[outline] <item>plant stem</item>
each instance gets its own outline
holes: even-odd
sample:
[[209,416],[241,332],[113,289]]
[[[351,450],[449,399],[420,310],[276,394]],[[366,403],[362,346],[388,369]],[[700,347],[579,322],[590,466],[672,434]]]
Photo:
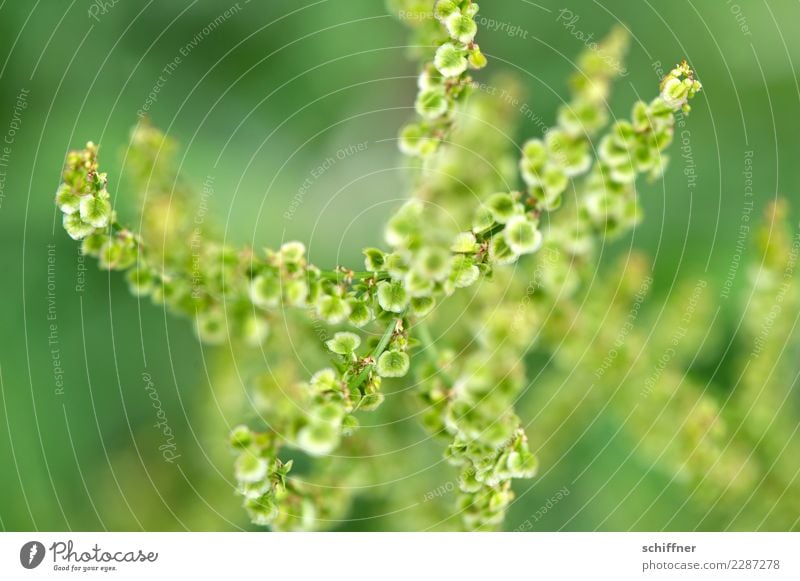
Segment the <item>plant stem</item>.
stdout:
[[491,239],[493,236],[504,229],[505,225],[500,223],[496,223],[488,228],[480,232],[476,233],[476,239],[481,242]]
[[332,270],[330,271],[320,271],[320,278],[327,280],[333,280],[339,282],[348,279],[362,281],[373,278],[377,281],[389,279],[389,273],[384,271],[375,272],[365,271]]
[[362,371],[348,382],[348,389],[351,391],[360,387],[367,378],[376,364],[375,362],[387,347],[389,342],[397,327],[402,321],[404,317],[400,316],[392,320],[392,324],[388,325],[381,339],[369,356],[374,361],[364,367]]

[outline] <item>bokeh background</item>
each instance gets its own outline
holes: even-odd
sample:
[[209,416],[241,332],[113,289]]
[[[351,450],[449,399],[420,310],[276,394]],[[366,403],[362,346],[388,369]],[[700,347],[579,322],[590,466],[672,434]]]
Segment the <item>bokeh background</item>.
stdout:
[[[122,278],[98,271],[61,229],[53,199],[65,153],[91,139],[99,143],[119,211],[135,216],[136,196],[125,189],[124,153],[138,111],[148,107],[151,121],[180,143],[182,171],[199,191],[211,179],[207,218],[216,222],[220,236],[233,243],[272,246],[292,237],[308,241],[312,260],[323,265],[358,264],[362,246],[380,244],[382,222],[408,193],[409,172],[395,145],[396,129],[413,114],[416,64],[408,59],[408,32],[378,0],[256,1],[197,0],[190,2],[0,0],[0,133],[8,139],[0,202],[0,330],[0,530],[230,530],[250,527],[232,488],[231,460],[225,448],[225,434],[236,418],[222,413],[228,400],[241,398],[242,384],[219,379],[230,354],[198,344],[190,325],[130,296]],[[627,75],[619,82],[611,105],[623,115],[636,97],[655,94],[657,61],[667,67],[686,56],[705,86],[687,125],[698,186],[689,189],[679,149],[663,181],[641,187],[646,220],[633,234],[607,248],[599,272],[633,248],[651,256],[654,288],[643,309],[656,311],[682,281],[705,280],[718,293],[734,259],[745,200],[745,158],[751,151],[755,214],[780,195],[797,202],[800,189],[800,88],[798,79],[800,3],[795,0],[740,2],[590,0],[548,1],[509,0],[482,5],[482,17],[500,25],[482,27],[478,37],[494,71],[513,72],[525,89],[525,103],[542,119],[551,123],[583,43],[558,18],[563,8],[580,17],[574,28],[597,39],[619,22],[633,33]],[[577,431],[542,477],[521,485],[506,526],[513,530],[538,512],[534,530],[725,529],[731,522],[707,520],[669,475],[636,458],[637,441],[618,436],[614,417],[597,413],[588,429]],[[454,475],[440,462],[437,444],[421,442],[412,455],[396,442],[394,461],[421,480],[376,485],[376,493],[357,500],[349,519],[334,528],[355,530],[412,529],[428,502],[397,501],[404,486],[443,495],[434,502],[447,504]],[[166,463],[143,373],[149,374],[174,434],[179,461]],[[740,320],[739,301],[747,291],[744,275],[738,277],[715,325],[735,331]],[[521,114],[517,142],[540,132],[533,118]],[[411,420],[395,438],[410,445],[423,439]],[[709,369],[725,360],[724,345],[703,364]],[[541,509],[565,486],[570,493],[542,513]],[[317,178],[313,172],[330,157],[338,159]],[[285,215],[301,187],[305,192],[289,218]],[[362,151],[336,157],[362,143]],[[164,71],[183,52],[179,65]]]

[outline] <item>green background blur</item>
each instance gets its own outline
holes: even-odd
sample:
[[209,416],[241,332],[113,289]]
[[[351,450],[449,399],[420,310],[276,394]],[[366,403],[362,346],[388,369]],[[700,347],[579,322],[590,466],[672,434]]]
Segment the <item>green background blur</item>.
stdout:
[[[62,231],[52,202],[66,151],[96,140],[123,218],[136,215],[136,197],[124,189],[123,155],[131,127],[166,65],[211,22],[235,4],[226,0],[183,2],[121,0],[103,10],[87,0],[0,1],[0,134],[8,137],[19,93],[29,91],[10,149],[1,204],[0,307],[0,530],[161,529],[229,529],[249,527],[232,490],[230,460],[223,449],[228,420],[213,412],[222,398],[240,396],[241,386],[212,391],[207,368],[224,355],[198,345],[188,321],[168,319],[162,310],[129,296],[122,277],[109,277],[88,260],[84,276],[77,247]],[[394,142],[398,127],[413,114],[415,64],[407,59],[407,32],[379,0],[241,1],[233,14],[202,39],[167,77],[150,110],[152,121],[181,143],[183,171],[198,188],[209,175],[215,184],[208,211],[227,241],[271,246],[291,237],[308,241],[312,260],[323,265],[358,263],[360,247],[380,243],[381,223],[408,191],[409,177]],[[493,69],[515,72],[527,90],[526,103],[544,119],[551,122],[582,44],[557,18],[562,7],[580,16],[575,28],[599,38],[618,20],[634,34],[627,70],[612,97],[616,113],[624,115],[638,94],[647,99],[656,91],[655,60],[668,66],[687,56],[705,86],[688,124],[699,186],[689,191],[677,148],[665,180],[641,188],[647,221],[635,233],[609,249],[606,258],[638,247],[654,259],[655,297],[667,295],[677,280],[705,276],[719,284],[733,257],[743,203],[745,151],[753,151],[757,208],[780,194],[796,200],[799,189],[800,101],[796,65],[800,59],[800,4],[791,0],[741,2],[741,7],[722,1],[574,1],[559,3],[508,0],[483,4],[481,17],[522,29],[511,35],[507,26],[483,26],[478,37]],[[525,494],[513,507],[506,527],[515,528],[593,460],[591,468],[570,486],[570,495],[535,525],[539,529],[627,529],[670,479],[628,458],[635,441],[603,446],[616,427],[600,420],[545,477],[523,485]],[[150,373],[175,436],[181,461],[172,465],[161,458],[153,408],[141,377]],[[678,491],[661,496],[642,528],[694,529],[698,524],[691,513],[674,515]],[[312,184],[291,220],[283,217],[294,195],[317,166],[342,148],[367,141],[367,150],[339,161]],[[392,521],[370,517],[382,509],[359,500],[346,529],[385,529]],[[431,445],[431,457],[408,471],[432,469],[431,483],[451,477]],[[522,118],[517,140],[539,132],[532,120]],[[58,349],[65,389],[57,391],[53,349]],[[635,482],[640,500],[618,504]],[[48,303],[48,244],[55,269]],[[412,528],[402,517],[393,526]]]

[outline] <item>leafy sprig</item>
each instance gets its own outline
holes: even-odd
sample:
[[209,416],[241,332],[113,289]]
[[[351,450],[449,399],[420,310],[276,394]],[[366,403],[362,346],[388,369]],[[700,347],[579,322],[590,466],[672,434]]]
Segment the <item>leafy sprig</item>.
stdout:
[[[458,363],[448,353],[434,354],[430,335],[421,323],[445,299],[494,276],[546,245],[577,252],[576,231],[628,228],[636,222],[634,179],[643,172],[654,174],[664,165],[659,156],[672,139],[675,112],[688,112],[688,102],[701,88],[684,62],[662,82],[661,95],[648,104],[636,103],[631,122],[618,122],[601,142],[598,159],[592,162],[589,142],[605,123],[605,99],[615,72],[589,58],[573,87],[573,101],[560,110],[558,125],[542,140],[530,140],[524,147],[520,166],[527,191],[496,192],[480,198],[472,210],[471,224],[461,232],[444,229],[435,212],[418,197],[406,202],[387,223],[384,248],[365,248],[363,271],[341,266],[327,270],[310,263],[303,243],[291,241],[274,250],[234,249],[203,236],[191,238],[192,253],[178,252],[164,261],[164,248],[120,225],[111,203],[107,176],[100,172],[95,144],[69,154],[56,201],[67,233],[105,269],[126,271],[131,291],[193,319],[199,339],[212,344],[230,340],[258,346],[268,340],[273,319],[285,308],[309,312],[330,325],[343,328],[324,343],[332,361],[292,388],[303,405],[287,409],[263,432],[240,425],[231,435],[239,491],[253,523],[284,529],[311,528],[318,519],[335,512],[331,498],[290,477],[292,462],[280,459],[283,448],[294,448],[316,458],[331,455],[358,427],[357,413],[376,409],[383,403],[382,380],[407,376],[417,339],[430,356],[426,365],[418,366],[424,379],[420,393],[427,406],[425,425],[450,440],[445,457],[461,468],[459,510],[468,529],[499,525],[512,498],[511,479],[532,477],[538,465],[513,405],[525,383],[519,359],[521,345],[488,339]],[[403,129],[399,147],[408,154],[430,158],[453,126],[470,89],[469,69],[482,68],[486,62],[475,41],[477,4],[470,1],[439,0],[433,12],[443,34],[431,60],[423,66],[416,108],[421,120]],[[577,187],[582,225],[543,229],[543,215],[557,209],[570,181]],[[142,144],[165,143],[159,133],[146,125],[136,137]],[[605,43],[607,50],[622,54],[626,42],[617,31]]]

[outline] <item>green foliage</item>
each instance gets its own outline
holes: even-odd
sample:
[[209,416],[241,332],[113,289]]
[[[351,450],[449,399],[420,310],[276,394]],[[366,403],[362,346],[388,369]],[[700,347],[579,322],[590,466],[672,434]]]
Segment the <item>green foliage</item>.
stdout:
[[[797,371],[795,355],[785,350],[797,345],[793,317],[778,317],[783,308],[795,314],[800,304],[796,267],[800,246],[800,231],[791,236],[783,202],[770,206],[758,229],[759,248],[749,261],[750,291],[742,308],[744,331],[727,347],[732,353],[727,374],[715,372],[713,380],[700,380],[697,368],[714,359],[721,345],[729,339],[713,325],[715,298],[705,279],[686,281],[652,315],[645,314],[643,306],[654,284],[647,260],[637,254],[620,262],[605,280],[576,301],[558,301],[552,305],[551,316],[560,323],[545,328],[544,351],[550,351],[556,366],[539,378],[537,394],[527,404],[528,412],[540,414],[531,437],[548,440],[544,463],[556,462],[575,443],[574,433],[596,419],[601,409],[609,411],[617,428],[633,441],[638,462],[679,486],[684,505],[696,505],[703,515],[704,527],[752,530],[767,525],[773,530],[796,530],[799,489],[794,458],[798,452],[796,409],[789,403]],[[562,374],[569,373],[571,380],[565,384]],[[552,349],[558,340],[563,348]]]
[[[474,173],[441,143],[463,128],[461,139],[484,139],[459,113],[477,107],[475,119],[499,114],[498,124],[506,123],[500,110],[488,108],[478,95],[470,101],[473,84],[468,72],[486,64],[475,41],[477,4],[470,1],[440,0],[433,9],[435,52],[424,57],[415,107],[420,119],[401,130],[400,149],[422,159],[425,185],[385,225],[385,248],[365,248],[364,272],[340,266],[329,270],[310,263],[304,244],[290,241],[277,249],[235,249],[193,231],[183,210],[188,198],[178,195],[178,212],[167,210],[157,194],[145,209],[145,231],[139,236],[120,225],[110,203],[106,175],[99,172],[95,145],[69,155],[56,202],[64,214],[64,227],[103,268],[126,271],[132,292],[193,320],[201,341],[279,348],[274,339],[281,319],[295,316],[307,330],[320,320],[337,330],[323,342],[329,360],[304,378],[263,379],[258,388],[267,417],[260,431],[239,425],[230,435],[239,494],[253,523],[286,530],[319,528],[339,515],[347,505],[341,472],[331,488],[313,487],[291,473],[293,461],[283,459],[300,451],[322,465],[341,447],[358,438],[358,413],[379,409],[384,401],[381,383],[413,374],[426,428],[445,443],[447,461],[459,468],[458,514],[465,529],[499,527],[514,496],[511,480],[533,477],[538,465],[514,406],[527,382],[522,356],[538,330],[540,302],[568,299],[579,285],[578,266],[585,265],[600,234],[628,231],[639,219],[634,181],[641,174],[657,175],[663,168],[661,154],[672,139],[675,114],[685,115],[700,86],[685,62],[671,72],[650,104],[636,103],[631,120],[614,123],[592,157],[594,139],[607,121],[606,99],[616,71],[591,51],[581,59],[581,71],[572,81],[572,100],[559,111],[557,127],[524,145],[521,159],[504,165],[520,168],[526,190],[497,192],[491,175]],[[436,323],[439,305],[467,300],[485,317],[466,317],[470,331],[434,342],[427,325]],[[138,127],[132,139],[134,165],[142,174],[161,166],[151,151],[172,144],[146,123]],[[507,265],[542,268],[543,291],[524,309],[508,298],[531,299],[527,290],[519,291]],[[473,184],[474,197],[452,199],[450,191],[424,170],[451,163],[455,175],[464,167],[464,182]],[[627,41],[618,29],[603,44],[604,50],[622,56]],[[577,211],[559,220],[554,213],[571,187]],[[500,148],[487,152],[506,162],[507,154]],[[458,337],[475,338],[460,346]]]

